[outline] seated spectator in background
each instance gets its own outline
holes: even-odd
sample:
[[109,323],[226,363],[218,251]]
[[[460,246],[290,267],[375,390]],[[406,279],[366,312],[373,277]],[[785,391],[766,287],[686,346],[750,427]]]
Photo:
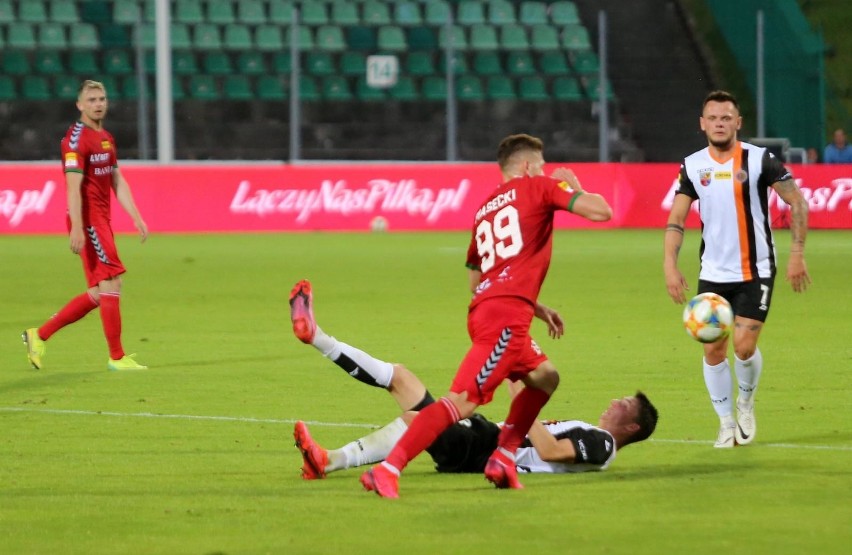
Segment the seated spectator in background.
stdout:
[[813,147],[809,147],[806,152],[806,163],[811,164],[819,163],[819,157],[817,149]]
[[837,129],[834,133],[833,138],[833,142],[828,144],[824,150],[823,162],[827,163],[852,163],[852,145],[847,144],[846,135],[843,129]]

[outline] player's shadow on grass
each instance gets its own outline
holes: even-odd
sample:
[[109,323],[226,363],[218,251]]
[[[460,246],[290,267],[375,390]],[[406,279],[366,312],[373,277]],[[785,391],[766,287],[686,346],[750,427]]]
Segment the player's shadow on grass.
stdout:
[[[28,370],[26,376],[0,385],[0,393],[19,391],[28,391],[41,390],[46,386],[62,386],[79,382],[89,377],[107,372],[105,371],[95,370],[87,372],[49,372],[34,370]],[[27,404],[36,405],[42,403],[31,401]]]

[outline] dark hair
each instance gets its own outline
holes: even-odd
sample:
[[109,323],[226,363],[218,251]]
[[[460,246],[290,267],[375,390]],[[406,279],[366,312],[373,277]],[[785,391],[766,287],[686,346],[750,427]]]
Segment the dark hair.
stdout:
[[702,113],[705,106],[710,102],[731,102],[739,112],[739,105],[734,95],[726,91],[720,90],[716,90],[709,93],[705,98],[702,104]]
[[501,169],[505,168],[514,154],[521,151],[528,151],[543,152],[543,143],[541,139],[525,134],[516,134],[505,137],[500,143],[497,152],[497,161]]
[[641,441],[646,439],[654,432],[658,419],[658,411],[643,392],[637,390],[635,397],[639,403],[639,408],[635,423],[639,424],[639,428],[630,438],[628,444]]

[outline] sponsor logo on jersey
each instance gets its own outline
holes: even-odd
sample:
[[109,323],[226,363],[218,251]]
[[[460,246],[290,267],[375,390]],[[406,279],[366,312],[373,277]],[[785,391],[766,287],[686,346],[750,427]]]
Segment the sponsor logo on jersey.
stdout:
[[79,167],[78,158],[77,153],[73,152],[69,152],[65,154],[64,160],[64,164],[66,168],[75,168]]
[[736,174],[736,180],[740,182],[744,182],[748,180],[748,175],[746,171],[742,169],[740,169]]
[[94,170],[94,174],[97,176],[110,175],[113,171],[113,167],[111,166],[106,166],[104,167],[95,167]]
[[102,148],[108,150],[112,148],[112,147],[111,143],[107,140],[102,140],[101,145]]
[[716,171],[713,177],[714,179],[725,180],[730,180],[732,176],[731,172],[727,171]]
[[95,153],[90,155],[89,160],[90,163],[96,163],[105,162],[109,161],[110,153]]
[[698,171],[699,179],[701,185],[705,187],[709,186],[712,180],[712,175],[713,171],[711,167],[708,169],[702,169]]
[[562,181],[557,184],[557,186],[566,191],[568,191],[571,189],[569,184],[567,182],[563,181]]

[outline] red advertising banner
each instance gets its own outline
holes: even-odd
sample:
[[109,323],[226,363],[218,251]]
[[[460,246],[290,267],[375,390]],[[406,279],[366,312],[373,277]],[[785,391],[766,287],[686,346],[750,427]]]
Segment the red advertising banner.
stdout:
[[[246,164],[234,163],[219,165],[196,164],[171,166],[122,164],[122,172],[131,184],[136,202],[152,232],[310,231],[317,230],[364,231],[381,222],[391,230],[468,230],[477,205],[501,179],[494,163],[448,164]],[[615,211],[612,221],[598,225],[564,213],[557,216],[558,228],[645,227],[664,228],[676,185],[678,164],[585,164],[571,164],[587,191],[603,194]],[[59,164],[0,164],[0,233],[65,233],[65,185]],[[791,167],[810,206],[810,228],[852,229],[852,165],[807,165]],[[776,228],[784,226],[789,210],[772,191],[769,200]],[[117,232],[133,232],[132,224],[115,201],[113,226]],[[692,227],[699,225],[697,215],[688,220]]]

